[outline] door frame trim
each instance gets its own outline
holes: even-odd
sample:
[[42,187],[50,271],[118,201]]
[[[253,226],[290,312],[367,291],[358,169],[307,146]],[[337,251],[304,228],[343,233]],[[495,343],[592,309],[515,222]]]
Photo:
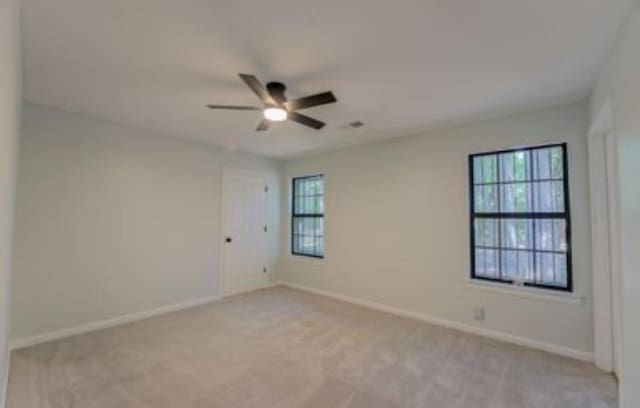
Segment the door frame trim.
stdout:
[[591,196],[591,222],[593,290],[594,348],[595,364],[601,369],[618,374],[620,359],[620,304],[621,296],[620,253],[620,235],[619,212],[620,206],[618,190],[619,176],[617,150],[617,140],[614,127],[613,97],[609,96],[594,119],[588,133],[589,177]]
[[[258,177],[263,179],[265,186],[268,186],[268,173],[247,170],[239,168],[224,166],[222,170],[221,193],[221,211],[220,234],[220,250],[219,265],[218,288],[220,297],[230,296],[237,293],[226,293],[226,272],[225,264],[226,242],[225,244],[227,226],[226,211],[227,175],[232,174]],[[268,232],[264,234],[264,264],[269,268],[268,236]],[[266,196],[265,198],[263,212],[263,218],[266,226],[268,223],[268,201]],[[268,275],[265,273],[264,282],[264,287],[267,287],[269,283]]]

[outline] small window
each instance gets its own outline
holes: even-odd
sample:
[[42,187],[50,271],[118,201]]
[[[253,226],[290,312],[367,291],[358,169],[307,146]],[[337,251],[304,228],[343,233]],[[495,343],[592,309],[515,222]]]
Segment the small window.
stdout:
[[566,144],[561,144],[471,155],[469,161],[471,208],[471,277],[475,279],[568,291],[572,291],[571,260],[571,234],[568,181],[567,151]]
[[319,258],[324,258],[324,182],[323,175],[310,176],[293,178],[292,195],[292,254],[297,255]]

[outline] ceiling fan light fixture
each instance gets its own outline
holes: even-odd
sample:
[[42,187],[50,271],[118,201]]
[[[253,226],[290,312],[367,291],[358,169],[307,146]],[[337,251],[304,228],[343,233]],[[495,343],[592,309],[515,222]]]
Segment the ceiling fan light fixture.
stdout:
[[277,121],[275,122],[283,121],[287,120],[288,116],[288,114],[286,110],[278,107],[270,107],[265,109],[264,108],[263,114],[265,118],[271,121]]
[[250,106],[224,105],[216,105],[210,104],[206,106],[211,109],[216,109],[256,111],[262,111],[264,117],[255,130],[259,132],[268,130],[272,122],[279,122],[288,120],[313,129],[318,130],[322,129],[326,124],[318,120],[303,114],[297,111],[313,107],[337,102],[337,100],[331,91],[324,92],[311,95],[293,100],[287,100],[285,95],[286,87],[283,83],[277,82],[268,82],[265,88],[255,76],[248,74],[239,73],[238,75],[259,99],[262,107]]

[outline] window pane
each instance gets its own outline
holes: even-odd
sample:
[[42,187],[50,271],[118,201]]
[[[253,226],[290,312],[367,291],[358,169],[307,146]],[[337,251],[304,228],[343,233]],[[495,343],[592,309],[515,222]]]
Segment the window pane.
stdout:
[[474,258],[475,266],[475,273],[476,275],[486,277],[487,275],[485,268],[486,261],[485,260],[485,254],[486,250],[476,248],[475,251],[475,260]]
[[493,183],[497,182],[497,155],[485,155],[483,156],[477,156],[473,158],[474,174],[474,184],[480,184]]
[[500,178],[502,182],[507,182],[515,180],[514,173],[514,158],[512,153],[506,153],[499,156],[500,172]]
[[321,195],[317,194],[315,195],[317,196],[313,197],[314,203],[314,212],[318,214],[320,214],[324,212],[323,209],[323,200]]
[[476,249],[475,254],[476,259],[475,260],[476,270],[475,268],[476,275],[489,278],[495,279],[499,278],[498,250]]
[[324,218],[316,218],[317,222],[316,229],[316,235],[320,237],[324,237]]
[[565,198],[564,183],[561,181],[555,181],[551,183],[551,193],[552,197],[551,200],[553,212],[566,212],[565,203]]
[[528,151],[519,151],[514,153],[514,180],[521,181],[530,180],[530,166],[529,168],[530,155]]
[[297,253],[300,252],[299,237],[299,236],[294,234],[292,238],[292,249],[293,253]]
[[497,248],[499,244],[498,239],[498,221],[493,219],[476,219],[475,226],[475,246]]
[[294,179],[293,204],[294,214],[322,214],[324,210],[323,201],[323,192],[324,188],[321,176],[317,177],[311,177],[299,179]]
[[302,194],[306,196],[313,194],[312,187],[312,180],[310,179],[306,180],[302,183]]
[[533,150],[533,155],[534,179],[537,180],[546,180],[551,179],[551,164],[550,149],[539,149]]
[[499,157],[501,172],[501,181],[503,182],[522,181],[531,180],[530,169],[530,153],[525,150],[517,151],[506,153],[501,153]]
[[534,277],[533,260],[534,256],[532,252],[528,251],[503,250],[502,253],[503,265],[502,263],[503,279],[522,282],[531,282]]
[[564,186],[562,181],[547,181],[543,182],[537,182],[533,184],[534,206],[534,212],[551,213],[557,212],[561,213],[565,211],[564,196]]
[[319,256],[323,255],[324,251],[324,218],[315,218],[314,233],[314,246],[315,244],[314,253],[315,255]]
[[304,181],[302,180],[294,180],[294,196],[298,197],[304,195],[303,187],[304,185]]
[[536,247],[537,250],[547,251],[566,252],[568,248],[566,239],[567,235],[566,226],[566,221],[561,219],[542,219],[535,221]]
[[517,275],[518,259],[517,255],[517,251],[507,250],[501,250],[502,266],[502,278],[508,280],[513,280]]
[[474,184],[478,184],[482,183],[484,178],[483,171],[483,156],[477,156],[473,158],[473,172],[474,176],[473,181]]
[[554,254],[550,253],[537,253],[537,264],[538,270],[535,272],[539,283],[550,284],[555,283]]
[[568,263],[566,254],[554,254],[554,260],[555,278],[553,284],[562,287],[567,286],[567,267]]
[[324,252],[324,219],[322,218],[317,218],[317,223],[318,223],[316,231],[316,237],[315,235],[316,240],[315,245],[316,243],[315,254],[317,256],[323,256]]
[[510,213],[517,212],[530,212],[533,210],[533,206],[531,202],[531,183],[510,183],[500,185],[501,205],[500,212]]
[[498,212],[497,189],[496,185],[483,185],[474,187],[474,202],[476,212],[485,213],[489,213]]
[[527,251],[518,251],[518,280],[522,282],[531,282],[534,280],[535,276],[534,268],[533,264],[534,260],[534,253]]
[[514,219],[507,219],[499,221],[502,227],[502,248],[521,249],[533,249],[533,224],[532,220]]
[[313,196],[309,196],[305,198],[305,213],[310,214],[315,214],[316,212],[315,204],[316,202],[315,198]]
[[533,150],[533,157],[534,179],[539,180],[558,180],[564,178],[564,159],[563,148],[559,146],[537,149]]
[[556,147],[551,149],[551,174],[552,178],[556,179],[560,179],[564,177],[564,162],[563,151],[561,147]]
[[485,272],[489,276],[495,277],[499,277],[500,273],[499,258],[499,250],[485,250],[486,257],[485,258]]
[[301,243],[301,253],[309,254],[313,254],[314,252],[313,236],[305,235],[304,235],[300,237]]
[[484,183],[493,183],[497,182],[497,156],[493,155],[485,156],[483,160],[483,165]]
[[561,287],[566,287],[568,283],[567,278],[567,267],[568,263],[566,254],[542,253],[536,253],[536,261],[537,269],[535,275],[535,283]]

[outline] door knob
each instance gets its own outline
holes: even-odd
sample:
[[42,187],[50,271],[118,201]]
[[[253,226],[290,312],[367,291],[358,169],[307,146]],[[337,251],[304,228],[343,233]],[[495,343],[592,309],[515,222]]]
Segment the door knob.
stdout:
[[228,243],[231,243],[232,242],[232,238],[231,237],[227,237],[225,241]]

